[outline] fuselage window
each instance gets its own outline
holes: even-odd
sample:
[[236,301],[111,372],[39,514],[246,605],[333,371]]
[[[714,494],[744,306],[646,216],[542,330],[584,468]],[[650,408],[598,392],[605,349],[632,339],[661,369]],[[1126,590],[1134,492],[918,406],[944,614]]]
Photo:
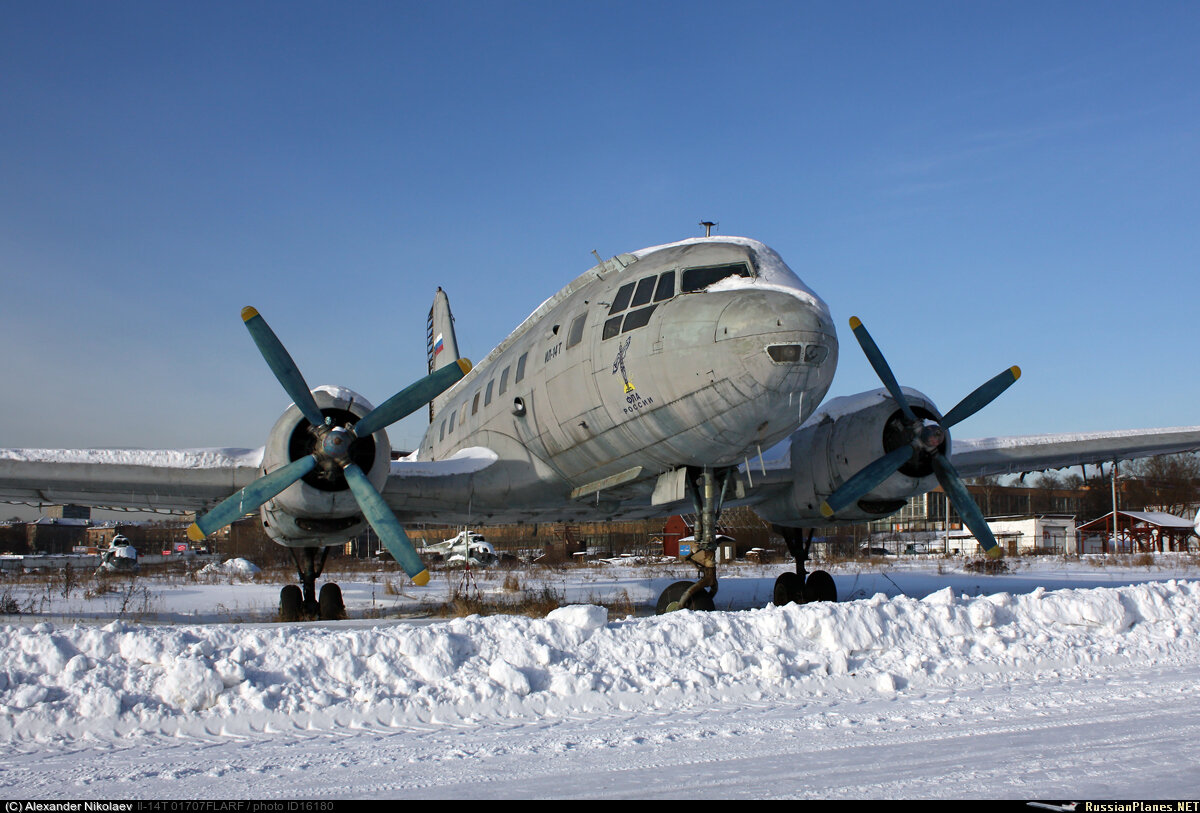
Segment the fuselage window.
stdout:
[[751,277],[749,269],[744,263],[731,264],[699,268],[685,269],[682,273],[682,292],[689,292],[699,291],[721,280],[734,276]]
[[474,396],[472,405],[471,414],[473,415],[477,414],[479,407],[481,394],[478,390]]
[[578,344],[582,339],[587,314],[585,312],[577,317],[572,322],[566,346],[570,348]]
[[439,440],[444,440],[446,433],[446,422],[447,421],[443,420],[440,427]]
[[524,377],[528,353],[526,352],[519,357],[516,368],[514,383],[518,383],[522,381]]
[[648,322],[656,306],[652,305],[638,310],[630,311],[625,317],[622,332],[627,332],[631,330],[645,326]]
[[615,297],[609,312],[610,315],[618,313],[627,307],[635,287],[635,283],[630,283],[621,287],[618,291]]
[[602,337],[602,340],[606,340],[620,333],[623,316],[617,316],[607,320],[604,325]]
[[451,411],[448,422],[449,423],[449,427],[448,431],[452,434],[455,424],[456,411]]
[[651,300],[652,295],[655,287],[655,277],[648,277],[639,281],[631,302],[629,307],[639,307],[648,304]]
[[502,372],[500,379],[499,389],[498,394],[502,395],[506,392],[508,385],[508,380],[510,369],[509,367],[505,367]]
[[493,397],[493,390],[495,382],[494,380],[489,381],[486,387],[484,401],[484,406],[490,405]]
[[653,301],[657,303],[672,298],[674,295],[675,271],[670,271],[662,274],[659,278]]

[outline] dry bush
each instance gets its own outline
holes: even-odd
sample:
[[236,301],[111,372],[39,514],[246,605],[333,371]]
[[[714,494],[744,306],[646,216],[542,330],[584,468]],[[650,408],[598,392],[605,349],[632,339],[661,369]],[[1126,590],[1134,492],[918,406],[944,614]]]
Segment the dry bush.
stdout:
[[980,557],[964,563],[963,569],[968,572],[989,575],[995,575],[1008,572],[1009,568],[1007,562],[1003,559],[989,559],[985,557]]

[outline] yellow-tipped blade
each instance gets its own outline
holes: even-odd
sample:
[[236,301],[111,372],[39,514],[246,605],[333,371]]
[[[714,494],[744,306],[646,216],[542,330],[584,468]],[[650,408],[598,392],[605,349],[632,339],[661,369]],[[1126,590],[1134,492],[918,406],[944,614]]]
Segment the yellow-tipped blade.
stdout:
[[428,570],[422,570],[421,572],[412,577],[412,582],[418,586],[425,586],[429,581],[430,575]]
[[207,537],[196,523],[192,523],[187,530],[187,537],[193,542],[201,542]]
[[247,306],[242,309],[241,314],[243,321],[247,321],[259,315],[258,311],[253,306]]
[[1020,367],[1015,365],[1010,368],[1010,372],[1012,373],[1014,381],[1020,378],[1021,372]]
[[823,501],[820,507],[820,511],[823,517],[830,518],[834,515],[834,511],[827,501]]
[[860,319],[856,316],[852,316],[849,321],[850,326],[852,330],[856,330],[862,323]]
[[470,372],[473,366],[470,360],[466,358],[461,358],[456,361],[456,363],[465,375]]
[[996,546],[987,551],[986,556],[991,559],[995,560],[1001,558],[1003,555],[1003,551],[1000,545],[996,545]]

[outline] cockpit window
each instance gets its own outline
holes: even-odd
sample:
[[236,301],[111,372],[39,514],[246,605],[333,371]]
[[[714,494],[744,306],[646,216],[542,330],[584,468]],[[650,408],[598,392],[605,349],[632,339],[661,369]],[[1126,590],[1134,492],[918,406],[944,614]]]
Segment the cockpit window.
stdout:
[[639,281],[630,305],[632,307],[639,307],[648,304],[651,300],[652,295],[655,288],[655,277],[646,277]]
[[693,292],[701,290],[721,280],[734,276],[747,277],[751,276],[748,266],[742,263],[686,269],[682,273],[682,292]]
[[625,309],[628,305],[634,291],[635,283],[629,283],[620,288],[615,297],[609,312],[610,315],[617,313]]
[[656,290],[653,298],[655,303],[669,299],[674,296],[675,275],[675,271],[670,271],[662,274],[659,278]]
[[625,317],[622,329],[622,333],[645,326],[648,322],[656,306],[651,304],[650,306],[637,310],[630,311]]

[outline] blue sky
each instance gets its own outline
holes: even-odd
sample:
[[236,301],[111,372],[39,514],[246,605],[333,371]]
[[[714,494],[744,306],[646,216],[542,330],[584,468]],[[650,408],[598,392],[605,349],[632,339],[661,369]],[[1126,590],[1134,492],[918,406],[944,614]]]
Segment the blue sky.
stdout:
[[[0,355],[0,446],[258,446],[287,401],[240,324],[240,307],[255,304],[286,343],[309,382],[348,385],[377,403],[424,373],[424,318],[438,284],[450,294],[461,350],[478,361],[541,301],[593,263],[592,248],[605,256],[697,235],[702,218],[772,245],[831,306],[843,349],[833,395],[879,387],[845,324],[852,314],[864,319],[904,384],[922,389],[944,408],[1011,363],[1025,371],[1018,385],[957,430],[962,437],[1200,423],[1194,319],[1200,296],[1200,6],[1194,3],[692,2],[201,3],[5,3],[0,9]],[[417,415],[390,432],[394,447],[415,445],[423,427]]]

